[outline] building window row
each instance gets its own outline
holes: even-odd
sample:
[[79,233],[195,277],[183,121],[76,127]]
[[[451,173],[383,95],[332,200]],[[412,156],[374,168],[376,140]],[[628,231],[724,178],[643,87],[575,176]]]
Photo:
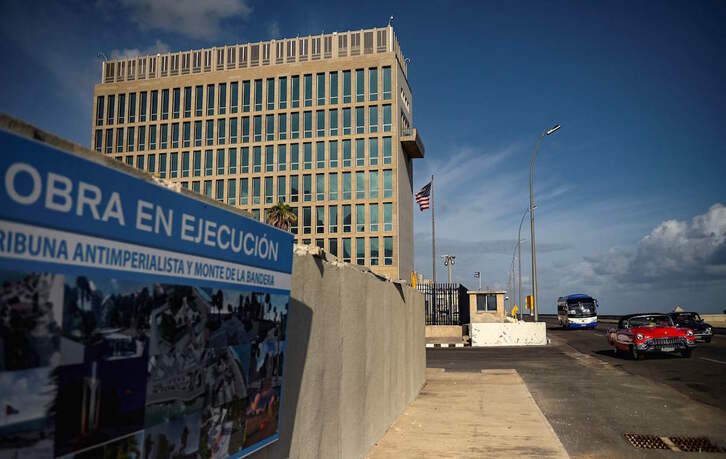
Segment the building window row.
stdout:
[[[383,203],[359,204],[354,206],[346,205],[292,207],[293,212],[299,218],[291,230],[296,235],[310,235],[362,233],[377,233],[382,232],[387,233],[393,231],[393,203]],[[261,212],[259,208],[253,208],[250,212],[256,215]],[[267,208],[263,212],[267,212]]]
[[370,102],[391,100],[391,66],[370,68],[274,77],[262,79],[220,82],[221,83],[96,96],[96,126],[172,119],[231,114],[245,112],[293,108]]
[[[235,165],[239,163],[243,173],[251,171],[255,173],[293,170],[307,170],[329,168],[346,168],[385,165],[390,165],[393,161],[393,150],[392,137],[369,137],[364,138],[270,145],[247,147],[215,148],[194,150],[191,154],[212,157],[215,153],[223,158],[227,156]],[[124,135],[124,128],[106,129],[104,141],[104,130],[100,129],[96,130],[94,144],[97,151],[109,154],[163,150],[190,148],[191,142],[184,136],[181,148],[178,141],[169,143],[166,129],[161,129],[161,134],[157,135],[156,125],[147,130],[145,125],[138,128],[138,137],[135,137],[135,128],[128,127]],[[189,156],[190,152],[186,151],[179,154]],[[194,146],[201,146],[195,142]]]
[[[385,236],[381,237],[329,238],[303,238],[297,241],[307,245],[315,245],[335,256],[345,262],[352,263],[363,266],[389,266],[393,265],[393,236]],[[327,240],[327,248],[325,245]]]
[[[235,201],[237,196],[236,189],[230,200],[228,195],[227,203],[234,205],[246,205],[250,181],[252,185],[251,204],[272,204],[280,201],[295,203],[299,202],[328,201],[372,200],[392,198],[394,194],[393,183],[393,171],[389,169],[349,172],[334,172],[298,175],[284,175],[240,178],[240,186],[245,191],[239,193],[239,201]],[[228,156],[224,150],[217,150],[216,155],[210,150],[206,152],[161,153],[157,154],[118,156],[118,161],[124,161],[128,165],[164,178],[177,179],[175,178],[216,177],[220,183],[227,179],[234,183],[237,174],[249,172],[249,166],[238,165],[238,157],[233,153]],[[224,201],[224,194],[216,193],[213,197]]]
[[105,129],[105,142],[102,141],[104,129],[95,129],[94,149],[108,153],[149,149],[185,148],[205,146],[229,145],[326,137],[351,136],[363,134],[371,134],[391,132],[391,105],[382,105],[383,116],[379,119],[378,112],[379,106],[371,106],[367,110],[355,108],[355,125],[352,121],[350,109],[343,109],[340,114],[338,109],[317,111],[313,117],[313,111],[286,114],[246,117],[219,118],[168,124],[155,124],[109,128]]

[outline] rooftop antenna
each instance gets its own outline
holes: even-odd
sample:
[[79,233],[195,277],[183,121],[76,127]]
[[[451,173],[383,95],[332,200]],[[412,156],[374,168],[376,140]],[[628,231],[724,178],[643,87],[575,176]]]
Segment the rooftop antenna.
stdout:
[[393,19],[394,21],[394,16],[390,16],[389,19],[388,23],[388,27],[391,27],[392,25]]
[[97,58],[103,59],[104,62],[109,60],[108,59],[104,52],[98,52],[97,54]]

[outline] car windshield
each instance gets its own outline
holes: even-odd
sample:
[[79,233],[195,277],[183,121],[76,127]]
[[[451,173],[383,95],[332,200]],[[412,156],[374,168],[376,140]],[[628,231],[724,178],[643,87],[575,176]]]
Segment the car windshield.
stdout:
[[673,324],[669,316],[665,315],[642,315],[638,316],[632,317],[628,320],[629,327],[653,327],[668,326],[672,326]]
[[592,299],[586,299],[584,300],[568,300],[567,305],[568,311],[568,315],[572,317],[590,317],[596,315],[596,308],[594,303]]
[[679,322],[692,322],[699,321],[701,320],[700,316],[696,313],[683,313],[681,314],[677,314],[674,319]]

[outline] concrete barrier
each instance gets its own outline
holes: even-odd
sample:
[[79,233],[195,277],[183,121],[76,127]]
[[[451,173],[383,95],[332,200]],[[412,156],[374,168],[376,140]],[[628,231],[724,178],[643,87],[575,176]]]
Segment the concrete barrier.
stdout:
[[492,346],[513,346],[536,345],[546,345],[547,343],[545,322],[521,322],[517,323],[471,323],[471,343],[473,347]]
[[305,253],[308,249],[297,247],[294,262],[281,414],[280,441],[252,454],[252,458],[363,458],[401,413],[415,398],[425,382],[424,298],[421,294],[407,286],[389,281],[353,266]]
[[434,338],[451,339],[457,341],[461,341],[463,336],[462,325],[427,325],[425,328],[425,334],[426,338]]
[[726,328],[726,314],[702,314],[701,317],[705,322],[710,324],[713,327]]

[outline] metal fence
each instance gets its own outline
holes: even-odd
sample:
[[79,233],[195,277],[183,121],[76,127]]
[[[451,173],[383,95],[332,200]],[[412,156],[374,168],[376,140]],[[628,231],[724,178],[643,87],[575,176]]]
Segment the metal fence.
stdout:
[[426,325],[460,325],[469,323],[469,309],[468,290],[461,284],[436,283],[418,284],[417,289],[425,295],[426,318]]

